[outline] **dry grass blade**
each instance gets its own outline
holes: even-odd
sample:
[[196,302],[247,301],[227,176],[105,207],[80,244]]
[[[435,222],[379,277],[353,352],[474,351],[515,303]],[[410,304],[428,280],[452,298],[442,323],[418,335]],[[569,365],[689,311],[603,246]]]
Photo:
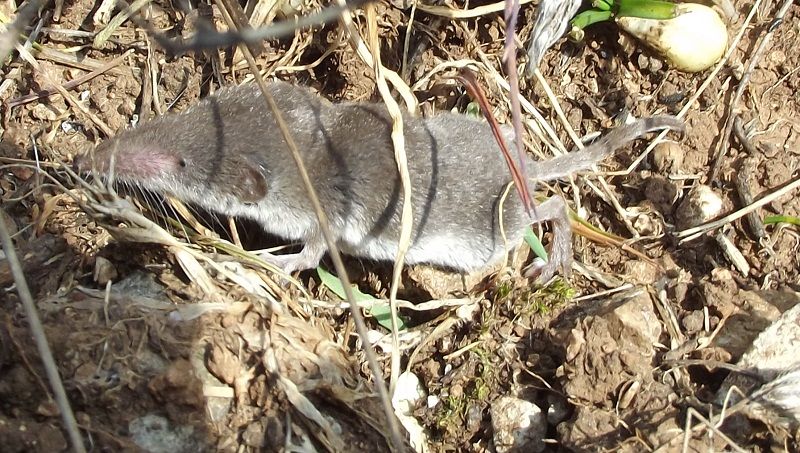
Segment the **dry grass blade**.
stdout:
[[412,190],[406,154],[403,124],[403,115],[398,104],[393,98],[389,87],[384,76],[384,68],[381,61],[376,12],[373,5],[368,5],[367,12],[369,35],[369,40],[371,45],[377,84],[380,93],[393,121],[391,135],[395,158],[401,182],[403,201],[401,215],[401,229],[397,253],[393,267],[392,280],[390,291],[390,301],[392,336],[391,373],[389,389],[389,393],[393,394],[396,383],[400,373],[400,359],[401,353],[398,340],[399,328],[397,306],[397,293],[401,283],[402,272],[406,254],[411,242],[413,212],[412,211]]
[[[415,3],[417,9],[428,14],[454,19],[463,19],[472,18],[503,11],[506,3],[502,1],[469,9],[457,9],[445,6],[437,6]],[[518,4],[523,5],[533,2],[533,0],[520,0]]]
[[[361,38],[359,33],[350,16],[349,8],[344,0],[336,0],[338,5],[344,9],[340,17],[341,21],[348,33],[348,37],[352,46],[365,64],[372,68],[375,64],[374,58],[366,45]],[[403,99],[409,112],[413,114],[417,111],[418,102],[408,86],[398,73],[383,67],[382,74],[392,85],[396,89]]]
[[[374,384],[382,401],[387,421],[392,433],[394,448],[401,448],[402,443],[398,423],[394,415],[389,397],[375,353],[368,341],[366,325],[360,311],[355,308],[355,299],[349,279],[336,242],[331,232],[330,223],[322,207],[305,165],[290,131],[280,111],[270,93],[254,59],[248,48],[241,42],[239,46],[247,61],[269,109],[273,114],[283,137],[298,168],[305,189],[311,201],[336,271],[343,284],[347,298],[353,308],[351,312],[359,334],[364,340],[362,344],[368,362],[374,377]],[[231,30],[235,28],[235,23],[227,13],[221,0],[215,0]]]
[[29,51],[17,43],[16,47],[20,55],[37,71],[45,78],[55,90],[61,94],[70,105],[82,113],[88,118],[104,133],[108,136],[113,136],[113,131],[109,126],[96,115],[91,112],[73,97],[61,84],[54,80],[48,71],[43,68],[39,64]]
[[25,310],[29,327],[37,348],[64,423],[64,427],[69,435],[70,441],[75,452],[82,453],[86,452],[78,427],[77,423],[69,402],[47,339],[32,296],[28,286],[13,243],[5,223],[6,214],[3,210],[0,225],[0,238],[6,258],[11,268],[18,294]]
[[715,229],[732,222],[762,207],[800,187],[800,178],[796,178],[782,187],[775,189],[748,206],[746,206],[720,219],[681,231],[675,234],[676,238],[681,238],[681,244],[693,240],[708,231]]
[[125,9],[117,14],[108,24],[104,29],[97,33],[93,42],[93,46],[98,49],[103,47],[105,43],[116,30],[128,19],[139,10],[149,4],[151,0],[135,0],[132,4],[128,5]]
[[40,0],[35,0],[27,3],[23,6],[12,23],[6,26],[4,31],[0,35],[0,61],[3,65],[15,46],[25,24],[27,24],[35,14],[39,7]]
[[[65,90],[71,90],[120,65],[127,57],[133,53],[133,50],[128,50],[121,55],[113,59],[103,66],[76,78],[62,85]],[[46,90],[16,98],[7,101],[7,105],[11,108],[41,99],[60,93],[58,89],[44,89]]]
[[513,129],[515,134],[515,145],[517,152],[519,171],[524,177],[518,183],[522,185],[521,189],[522,199],[527,212],[531,219],[535,218],[535,206],[530,195],[530,183],[527,177],[526,156],[524,149],[524,143],[520,102],[519,77],[516,56],[516,26],[520,7],[519,0],[506,0],[506,4],[504,16],[506,23],[504,49],[502,60],[505,64],[511,90],[511,109]]
[[[153,29],[148,22],[134,15],[130,17],[136,24],[150,33],[163,49],[172,55],[180,55],[192,51],[200,51],[210,49],[217,49],[244,44],[248,45],[257,44],[269,39],[289,37],[298,31],[308,29],[335,21],[342,13],[352,7],[357,7],[367,3],[372,0],[353,0],[349,6],[336,5],[327,7],[314,14],[294,19],[289,19],[260,28],[247,30],[237,30],[233,28],[225,32],[216,32],[208,25],[190,38],[179,38],[171,39]],[[119,2],[128,5],[123,0]]]

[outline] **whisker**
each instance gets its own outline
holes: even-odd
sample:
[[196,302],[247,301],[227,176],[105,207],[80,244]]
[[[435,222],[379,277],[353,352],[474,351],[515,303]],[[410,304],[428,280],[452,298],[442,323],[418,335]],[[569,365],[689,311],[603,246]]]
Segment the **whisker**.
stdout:
[[175,219],[180,226],[184,236],[187,242],[191,243],[190,237],[184,225],[182,218],[174,207],[171,203],[165,201],[162,196],[162,206],[166,205],[170,210],[173,214]]

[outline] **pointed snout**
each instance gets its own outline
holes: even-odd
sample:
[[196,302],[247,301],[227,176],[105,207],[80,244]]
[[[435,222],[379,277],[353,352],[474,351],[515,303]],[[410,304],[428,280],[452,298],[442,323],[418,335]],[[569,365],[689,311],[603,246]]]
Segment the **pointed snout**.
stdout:
[[104,173],[106,170],[106,161],[98,154],[96,150],[94,151],[89,151],[79,155],[74,158],[72,166],[73,171],[78,174],[85,175],[96,172],[99,173]]
[[72,168],[73,171],[78,174],[84,174],[89,173],[92,169],[92,159],[90,153],[85,153],[75,157],[73,161]]

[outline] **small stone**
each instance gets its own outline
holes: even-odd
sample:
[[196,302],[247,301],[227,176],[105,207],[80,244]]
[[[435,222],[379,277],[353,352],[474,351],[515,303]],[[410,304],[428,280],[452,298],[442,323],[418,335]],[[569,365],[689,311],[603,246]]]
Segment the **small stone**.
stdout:
[[637,59],[637,65],[638,65],[640,69],[648,69],[650,61],[648,57],[643,54],[639,54],[638,58]]
[[199,451],[204,450],[192,426],[172,426],[166,418],[156,414],[148,414],[130,421],[128,428],[131,440],[144,451],[156,453],[171,453],[185,451]]
[[465,425],[467,432],[477,432],[480,428],[483,417],[482,405],[476,402],[469,406],[466,413],[466,421]]
[[722,200],[710,186],[699,184],[690,190],[678,208],[676,216],[677,224],[680,229],[690,228],[704,223],[715,218],[721,213],[723,206]]
[[671,174],[680,173],[683,166],[685,153],[680,144],[672,141],[665,141],[657,144],[654,149],[651,156],[654,168],[659,172],[663,174]]
[[787,58],[785,53],[781,50],[777,49],[773,49],[769,54],[768,58],[770,62],[776,66],[781,65],[785,63]]
[[55,417],[60,415],[60,411],[57,405],[54,401],[50,400],[46,400],[41,402],[37,408],[36,411],[37,414],[47,417]]
[[615,331],[621,333],[620,337],[624,338],[622,334],[632,337],[634,335],[645,340],[638,345],[643,354],[651,357],[655,355],[654,345],[658,342],[663,331],[649,294],[645,291],[636,291],[621,304],[614,306],[610,312],[605,315],[610,325],[617,326]]
[[651,284],[658,278],[658,269],[654,264],[639,260],[632,260],[625,263],[625,272],[626,280],[639,284]]
[[248,425],[242,434],[242,440],[245,445],[254,448],[259,449],[265,446],[265,433],[264,426],[259,421]]
[[495,448],[498,453],[513,452],[540,452],[544,450],[545,445],[543,441],[547,430],[547,423],[544,415],[539,407],[528,401],[519,398],[504,396],[495,401],[491,407],[492,426],[494,431],[493,439]]
[[659,71],[664,67],[664,63],[661,59],[652,57],[650,59],[650,70],[651,72],[655,72]]
[[459,398],[463,397],[463,387],[459,384],[455,384],[451,386],[450,391],[450,396],[454,398]]
[[47,104],[39,103],[34,106],[31,112],[32,116],[37,119],[47,121],[53,121],[57,120],[59,116],[59,112]]
[[689,333],[693,333],[698,332],[702,330],[704,325],[704,313],[700,310],[695,310],[683,317],[682,322],[684,329]]
[[639,204],[626,209],[633,219],[631,222],[636,231],[642,236],[655,236],[662,235],[666,228],[664,217],[654,203],[649,200],[642,200]]

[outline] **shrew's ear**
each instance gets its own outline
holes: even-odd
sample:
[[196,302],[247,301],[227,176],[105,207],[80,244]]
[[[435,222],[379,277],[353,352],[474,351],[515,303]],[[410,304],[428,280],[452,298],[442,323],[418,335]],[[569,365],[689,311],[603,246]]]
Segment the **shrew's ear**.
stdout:
[[242,202],[255,204],[263,199],[267,195],[268,189],[266,178],[259,167],[248,162],[241,165],[241,171],[240,180],[237,185],[241,192],[238,195]]

